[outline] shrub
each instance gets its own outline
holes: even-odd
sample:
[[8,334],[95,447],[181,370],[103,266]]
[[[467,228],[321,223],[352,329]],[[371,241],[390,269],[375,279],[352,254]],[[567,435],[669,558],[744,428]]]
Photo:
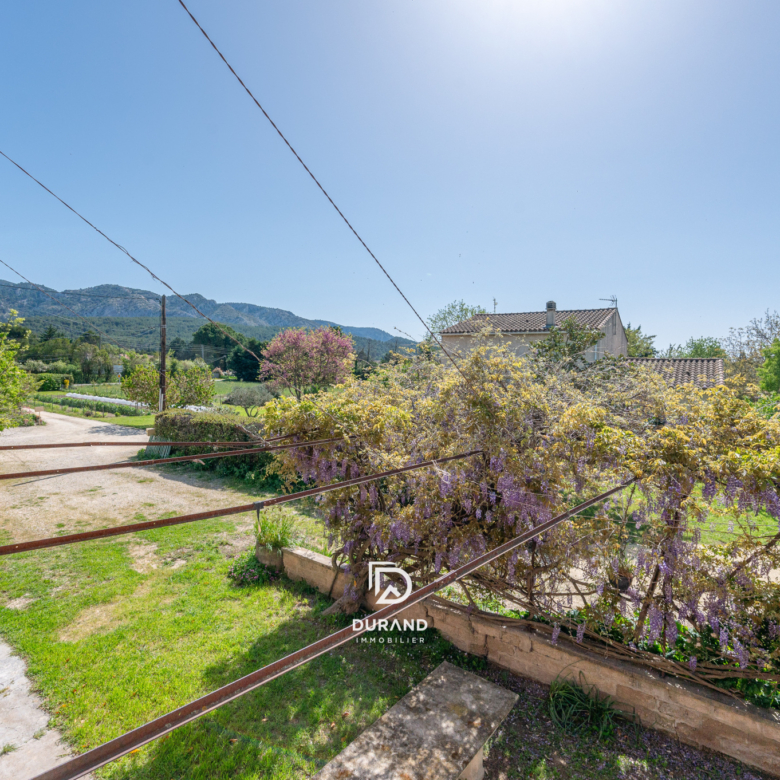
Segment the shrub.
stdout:
[[[203,405],[209,403],[215,392],[213,379],[209,368],[204,364],[196,364],[189,368],[175,373],[168,372],[166,376],[167,392],[167,403],[169,407],[184,407],[190,405]],[[147,404],[151,408],[157,408],[159,400],[159,373],[151,365],[139,365],[128,375],[122,379],[122,390],[128,399]]]
[[580,684],[558,677],[551,683],[549,695],[549,712],[552,720],[558,728],[571,733],[591,732],[601,739],[610,739],[614,734],[618,713],[613,707],[612,699],[608,697],[600,698],[597,690],[585,682],[584,675],[580,672]]
[[[231,414],[224,414],[212,412],[196,412],[188,410],[169,410],[155,416],[155,436],[161,441],[223,441],[250,442],[259,429],[256,423],[241,424],[240,419]],[[195,467],[210,470],[221,476],[233,476],[247,481],[258,487],[262,486],[273,487],[280,485],[279,477],[267,475],[267,468],[273,461],[273,457],[267,453],[205,460],[203,466]],[[175,449],[178,454],[193,454],[211,452],[214,448],[206,447],[180,447]]]
[[[776,534],[780,508],[780,416],[766,419],[726,388],[671,387],[644,367],[606,358],[583,366],[540,350],[520,359],[504,347],[477,347],[452,367],[446,362],[414,357],[389,364],[363,382],[349,379],[335,392],[305,399],[281,398],[264,406],[260,415],[269,430],[306,439],[339,438],[334,444],[280,451],[275,460],[286,478],[321,485],[458,453],[472,455],[442,467],[394,475],[369,485],[344,488],[323,494],[318,504],[335,543],[336,560],[349,564],[357,595],[368,586],[367,560],[405,561],[421,584],[612,487],[633,482],[621,495],[595,506],[468,576],[463,586],[486,591],[530,615],[543,617],[614,657],[630,657],[667,673],[715,684],[727,677],[780,682],[780,586],[765,575],[780,561],[780,535]],[[676,657],[682,627],[690,628],[695,639],[683,658]],[[730,524],[725,542],[714,544],[709,535],[717,521]],[[575,597],[584,602],[577,621],[569,614]],[[343,609],[353,609],[358,597],[351,593],[344,596]]]
[[41,360],[36,360],[30,359],[25,362],[23,368],[29,373],[38,374],[47,372],[49,370],[49,366],[45,362]]
[[63,388],[66,378],[71,385],[73,382],[73,374],[67,374],[40,373],[42,374],[36,374],[35,378],[42,383],[38,387],[38,391],[56,391]]
[[293,534],[295,523],[295,517],[280,507],[273,507],[261,512],[255,524],[256,542],[270,550],[280,550],[291,545],[293,541]]
[[74,375],[79,372],[79,367],[71,363],[68,363],[62,360],[59,360],[48,364],[48,371],[55,374],[59,374]]
[[257,561],[253,553],[247,553],[244,558],[240,559],[231,565],[228,571],[228,576],[238,587],[250,585],[265,584],[271,581],[273,577],[267,568]]

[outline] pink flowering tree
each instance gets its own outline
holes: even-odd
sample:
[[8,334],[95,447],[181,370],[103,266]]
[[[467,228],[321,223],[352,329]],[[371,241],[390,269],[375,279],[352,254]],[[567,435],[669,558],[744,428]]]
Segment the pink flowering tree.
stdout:
[[322,327],[315,330],[289,329],[277,334],[263,352],[264,360],[260,368],[260,375],[290,389],[299,401],[305,393],[343,382],[349,374],[355,359],[353,340],[334,328]]

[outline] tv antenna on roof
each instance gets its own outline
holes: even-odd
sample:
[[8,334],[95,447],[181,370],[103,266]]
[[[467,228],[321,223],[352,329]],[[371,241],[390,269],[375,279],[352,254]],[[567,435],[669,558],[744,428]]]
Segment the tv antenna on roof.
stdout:
[[600,298],[599,300],[611,302],[611,303],[614,308],[617,308],[617,303],[618,301],[617,296],[613,295],[608,298]]

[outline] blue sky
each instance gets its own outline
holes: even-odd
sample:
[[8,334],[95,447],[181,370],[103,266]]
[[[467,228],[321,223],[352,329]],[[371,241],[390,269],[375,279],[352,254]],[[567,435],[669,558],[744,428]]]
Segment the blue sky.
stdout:
[[[278,2],[191,0],[192,10],[424,317],[459,297],[501,311],[539,310],[551,298],[562,308],[593,308],[617,294],[623,319],[657,335],[661,346],[699,335],[719,336],[780,303],[780,121],[780,3],[671,0],[511,0],[330,0]],[[92,0],[27,0],[0,5],[0,147],[181,291],[293,310],[299,315],[421,335],[422,328],[174,0],[109,3]],[[110,282],[162,291],[146,274],[0,158],[0,256],[34,280],[62,290]]]

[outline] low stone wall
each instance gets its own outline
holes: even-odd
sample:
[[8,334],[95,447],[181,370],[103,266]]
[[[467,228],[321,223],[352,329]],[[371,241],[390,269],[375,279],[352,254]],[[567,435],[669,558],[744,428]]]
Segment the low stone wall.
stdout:
[[[616,707],[636,715],[643,725],[670,734],[685,743],[718,751],[758,769],[780,777],[780,713],[737,701],[725,694],[672,677],[664,677],[650,669],[600,656],[593,652],[568,643],[553,644],[543,635],[478,616],[470,616],[452,604],[425,602],[406,609],[400,618],[422,618],[461,650],[488,658],[492,662],[517,674],[548,684],[560,676],[578,681],[581,673],[587,683],[614,699]],[[302,580],[335,599],[341,595],[348,580],[345,572],[334,572],[329,557],[296,547],[274,553],[258,548],[257,557],[261,562],[284,570],[291,579]]]

